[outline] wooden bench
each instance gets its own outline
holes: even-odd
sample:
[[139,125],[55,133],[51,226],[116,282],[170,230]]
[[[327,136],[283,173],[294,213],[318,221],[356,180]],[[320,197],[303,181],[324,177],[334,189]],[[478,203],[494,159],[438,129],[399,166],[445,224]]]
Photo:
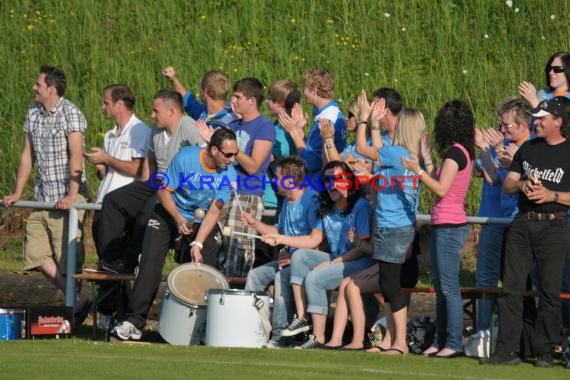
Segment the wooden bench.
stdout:
[[235,276],[226,276],[226,278],[230,286],[230,288],[244,288],[247,280],[247,277]]
[[[464,313],[471,319],[474,330],[476,327],[477,305],[475,300],[482,298],[490,298],[495,299],[503,293],[503,288],[461,288],[460,290],[462,299],[466,301],[463,306]],[[437,293],[434,287],[426,287],[424,288],[402,288],[402,291],[406,293],[421,293],[428,294]],[[539,296],[539,291],[526,291],[524,295],[526,297],[535,297]],[[570,299],[570,293],[560,293],[560,299]]]
[[[134,280],[135,278],[134,274],[118,274],[102,272],[91,272],[87,271],[80,274],[73,275],[73,280],[84,280],[91,284],[91,297],[93,302],[92,306],[93,324],[93,337],[95,340],[97,333],[97,311],[99,306],[112,295],[118,291],[119,297],[126,301],[126,287],[128,282]],[[117,309],[116,314],[118,319],[122,319],[125,312],[124,307],[125,302],[117,302]],[[109,285],[101,292],[101,285]]]

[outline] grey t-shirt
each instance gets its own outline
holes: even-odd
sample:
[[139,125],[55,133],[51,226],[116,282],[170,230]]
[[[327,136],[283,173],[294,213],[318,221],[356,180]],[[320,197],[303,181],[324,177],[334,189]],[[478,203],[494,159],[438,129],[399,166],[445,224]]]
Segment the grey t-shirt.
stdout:
[[172,159],[180,149],[186,146],[201,146],[205,145],[204,140],[199,135],[196,122],[191,118],[183,115],[177,128],[172,136],[168,137],[164,129],[160,129],[154,124],[152,128],[149,149],[155,156],[157,164],[157,170],[165,173]]

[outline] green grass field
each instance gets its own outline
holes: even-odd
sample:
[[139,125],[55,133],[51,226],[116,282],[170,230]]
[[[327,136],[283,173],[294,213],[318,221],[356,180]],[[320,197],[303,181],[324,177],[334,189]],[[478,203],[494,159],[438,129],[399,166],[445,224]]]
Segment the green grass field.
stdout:
[[230,379],[234,380],[249,379],[412,379],[557,379],[568,378],[568,371],[559,366],[551,369],[537,369],[527,362],[515,367],[498,367],[480,366],[475,358],[461,358],[448,360],[409,355],[405,357],[387,357],[361,352],[349,352],[314,350],[227,349],[197,346],[179,347],[162,344],[140,345],[112,344],[74,338],[67,340],[49,340],[0,342],[2,379],[100,379],[104,377],[116,379]]
[[[89,123],[86,146],[101,145],[103,133],[111,127],[100,112],[102,88],[111,83],[123,82],[131,86],[138,98],[137,113],[148,121],[152,96],[159,89],[169,85],[159,72],[165,65],[174,65],[183,83],[195,91],[204,72],[213,69],[226,70],[233,81],[248,75],[258,77],[267,85],[276,79],[287,78],[300,82],[304,71],[315,64],[328,67],[336,77],[336,95],[344,109],[363,87],[369,91],[382,86],[393,86],[402,93],[406,103],[423,111],[430,127],[436,111],[446,101],[459,97],[471,104],[480,127],[494,126],[492,113],[499,99],[516,94],[520,80],[530,80],[538,86],[544,86],[543,66],[552,52],[570,49],[568,26],[570,3],[566,0],[539,1],[463,0],[410,0],[406,1],[368,0],[303,1],[233,0],[162,1],[108,0],[5,0],[0,3],[0,20],[3,30],[0,40],[0,63],[4,76],[0,98],[0,190],[4,195],[13,189],[22,143],[22,125],[26,110],[33,100],[31,89],[43,62],[59,66],[68,74],[68,97],[84,111]],[[468,200],[469,215],[476,213],[481,182],[474,181]],[[433,197],[426,193],[422,199],[421,212],[428,213]],[[88,166],[91,191],[95,192],[98,186],[93,167]],[[26,195],[31,198],[31,185]]]

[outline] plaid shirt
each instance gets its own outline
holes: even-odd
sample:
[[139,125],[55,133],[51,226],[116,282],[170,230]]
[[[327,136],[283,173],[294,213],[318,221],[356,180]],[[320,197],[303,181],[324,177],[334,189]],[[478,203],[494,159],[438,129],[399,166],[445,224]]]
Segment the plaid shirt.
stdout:
[[[37,201],[54,202],[67,195],[69,187],[70,177],[69,163],[70,155],[68,147],[68,135],[73,132],[85,133],[87,122],[81,111],[72,103],[62,97],[55,108],[47,114],[42,104],[35,104],[28,109],[23,131],[29,135],[31,143],[33,159],[37,166],[37,171],[34,192]],[[82,177],[79,193],[86,194],[86,185],[84,169]]]

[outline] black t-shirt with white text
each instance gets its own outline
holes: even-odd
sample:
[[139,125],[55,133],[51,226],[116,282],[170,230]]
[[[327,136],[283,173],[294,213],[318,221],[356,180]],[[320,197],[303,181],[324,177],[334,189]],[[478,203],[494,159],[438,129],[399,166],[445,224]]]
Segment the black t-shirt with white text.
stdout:
[[[541,182],[547,190],[562,192],[570,192],[570,141],[566,140],[560,144],[554,145],[549,145],[541,138],[526,141],[519,149],[515,155],[509,170],[521,174],[521,180],[526,180],[531,174]],[[567,211],[568,207],[558,203],[550,202],[538,204],[528,199],[523,192],[519,192],[518,201],[518,207],[521,212],[526,212],[531,211],[543,213],[550,213],[562,211]]]

